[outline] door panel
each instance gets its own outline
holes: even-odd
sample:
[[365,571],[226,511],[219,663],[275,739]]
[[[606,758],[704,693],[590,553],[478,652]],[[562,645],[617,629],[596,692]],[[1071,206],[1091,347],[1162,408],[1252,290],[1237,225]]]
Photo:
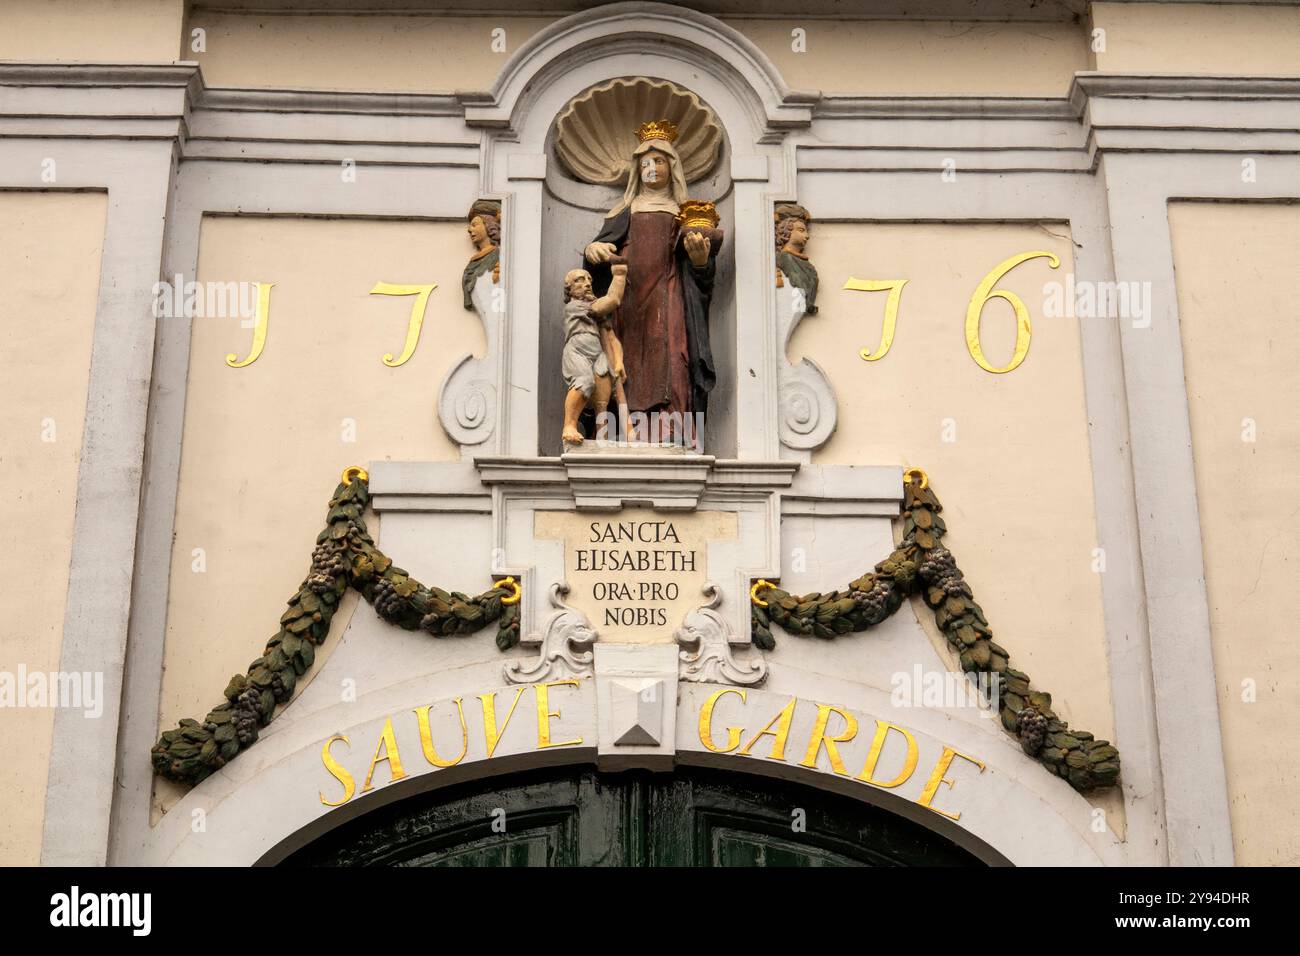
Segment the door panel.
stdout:
[[367,866],[737,866],[980,865],[975,857],[915,823],[851,798],[755,776],[698,770],[659,775],[568,770],[494,780],[431,792],[375,811],[334,830],[285,860],[286,865]]
[[979,863],[972,855],[913,822],[852,798],[762,777],[698,770],[651,783],[651,860],[652,865],[745,866],[969,865]]
[[792,867],[839,867],[856,865],[850,858],[816,847],[803,846],[781,838],[718,827],[711,832],[712,839],[709,848],[709,865],[721,867],[765,866]]
[[344,866],[392,865],[413,866],[628,866],[626,800],[623,786],[609,784],[591,773],[566,777],[531,779],[477,791],[459,787],[427,794],[377,810],[330,833],[287,859],[286,863]]

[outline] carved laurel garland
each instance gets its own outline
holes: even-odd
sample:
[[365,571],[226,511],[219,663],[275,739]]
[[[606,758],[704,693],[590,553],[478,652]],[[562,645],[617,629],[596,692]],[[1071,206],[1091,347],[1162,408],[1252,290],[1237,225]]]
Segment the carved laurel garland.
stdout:
[[289,701],[298,679],[314,665],[316,647],[324,642],[341,598],[350,586],[374,606],[380,617],[407,630],[422,629],[437,637],[473,633],[496,621],[498,646],[505,651],[519,642],[518,586],[510,577],[475,598],[422,585],[375,547],[362,516],[369,499],[367,475],[362,469],[349,468],[330,501],[326,527],[318,536],[307,578],[288,602],[289,606],[261,656],[250,664],[246,674],[234,675],[224,691],[225,700],[210,711],[204,720],[182,719],[176,729],[164,732],[151,751],[154,771],[158,776],[193,785],[207,777],[257,741],[258,731],[272,720],[277,705]]
[[[366,474],[349,468],[330,501],[326,528],[319,534],[307,578],[292,597],[262,655],[228,683],[223,700],[200,722],[187,717],[162,735],[151,751],[155,774],[183,783],[195,785],[252,745],[274,715],[276,706],[290,700],[299,677],[314,665],[315,648],[324,642],[339,601],[349,586],[358,590],[384,620],[409,630],[422,629],[436,636],[473,633],[496,621],[498,647],[504,651],[519,643],[518,585],[509,577],[475,598],[422,585],[375,547],[361,514],[370,500]],[[998,674],[999,712],[1004,728],[1017,737],[1025,752],[1082,792],[1116,785],[1121,769],[1117,748],[1085,731],[1073,730],[1052,711],[1050,694],[1031,688],[1029,676],[1009,666],[1009,653],[995,642],[983,612],[942,539],[946,531],[941,506],[922,472],[910,471],[905,482],[903,540],[889,557],[841,591],[794,596],[763,580],[754,585],[751,618],[754,645],[764,650],[774,649],[773,623],[792,633],[830,638],[871,627],[890,617],[909,595],[921,594],[968,676]]]
[[981,674],[998,674],[999,712],[1004,729],[1018,738],[1024,752],[1083,792],[1114,786],[1120,777],[1120,753],[1108,741],[1095,739],[1091,733],[1072,729],[1052,711],[1050,694],[1031,688],[1029,676],[1009,666],[1009,653],[994,641],[986,618],[951,554],[941,543],[947,527],[940,515],[942,508],[923,473],[915,469],[905,476],[903,541],[889,557],[841,591],[794,596],[763,580],[754,585],[751,616],[754,644],[767,651],[776,646],[771,627],[775,623],[790,633],[828,638],[867,629],[890,617],[909,595],[919,594],[933,611],[936,624],[957,653],[962,671],[974,680]]

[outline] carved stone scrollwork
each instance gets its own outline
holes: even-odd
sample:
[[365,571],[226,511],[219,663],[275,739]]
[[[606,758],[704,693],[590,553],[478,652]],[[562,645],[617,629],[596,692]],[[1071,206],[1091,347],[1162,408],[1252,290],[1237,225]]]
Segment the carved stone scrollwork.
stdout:
[[555,583],[550,588],[550,603],[557,611],[547,620],[542,635],[533,635],[520,642],[522,646],[540,647],[539,657],[533,661],[517,659],[504,664],[505,681],[512,684],[524,684],[547,680],[593,676],[593,647],[598,637],[583,613],[564,604],[560,597],[570,591],[566,583]]
[[452,369],[445,380],[439,395],[439,415],[443,428],[452,439],[462,445],[481,445],[492,437],[495,428],[497,393],[494,384],[488,379],[475,374],[483,363],[466,354]]
[[745,686],[754,686],[763,682],[767,675],[767,663],[759,656],[746,660],[738,660],[734,657],[733,646],[753,646],[748,634],[741,636],[735,633],[722,615],[716,610],[722,599],[721,591],[713,582],[704,584],[703,592],[709,599],[708,603],[688,613],[675,636],[676,642],[684,648],[679,652],[679,680],[716,683],[723,682]]
[[779,432],[781,442],[789,448],[804,450],[814,449],[825,443],[834,431],[837,423],[837,406],[834,392],[823,370],[807,357],[798,365],[787,365],[781,369],[779,392]]

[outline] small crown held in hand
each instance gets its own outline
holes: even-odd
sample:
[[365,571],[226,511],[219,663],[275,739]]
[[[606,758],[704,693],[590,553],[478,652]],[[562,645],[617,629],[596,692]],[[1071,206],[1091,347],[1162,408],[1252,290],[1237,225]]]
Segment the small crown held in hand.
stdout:
[[684,228],[695,229],[714,229],[720,220],[714,203],[705,201],[688,199],[681,204],[677,218]]

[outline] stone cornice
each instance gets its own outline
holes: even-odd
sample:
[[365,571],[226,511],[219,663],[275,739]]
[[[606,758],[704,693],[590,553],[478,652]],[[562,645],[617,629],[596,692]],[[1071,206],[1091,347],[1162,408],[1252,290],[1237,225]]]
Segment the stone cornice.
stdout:
[[1120,73],[1076,72],[1066,97],[934,96],[823,94],[813,109],[815,119],[960,119],[1079,120],[1091,98],[1115,98],[1203,100],[1243,99],[1254,100],[1300,99],[1300,76],[1197,75],[1166,73]]
[[964,96],[872,96],[825,93],[813,108],[814,119],[991,119],[1076,120],[1080,112],[1067,98]]
[[0,64],[0,136],[15,138],[170,140],[184,142],[189,111],[203,84],[196,63],[158,64],[63,64],[4,62]]
[[279,89],[204,88],[201,92],[198,105],[204,109],[240,111],[411,116],[435,116],[462,117],[464,110],[462,100],[457,94],[447,93],[416,94],[410,93],[331,92],[300,89]]
[[147,87],[187,87],[199,78],[199,64],[189,61],[170,64],[117,64],[0,62],[0,86]]
[[[493,0],[478,5],[462,0],[194,0],[193,12],[252,14],[351,14],[446,16],[564,16],[590,9],[591,4],[580,0]],[[1089,0],[1045,0],[1033,4],[1018,0],[981,0],[976,5],[967,0],[874,0],[869,4],[847,5],[841,0],[804,0],[798,5],[797,16],[810,18],[862,20],[901,19],[979,20],[1057,22],[1073,21],[1085,14]],[[788,18],[793,14],[789,5],[781,0],[690,0],[676,8],[720,17],[767,18]]]
[[0,88],[133,89],[178,89],[186,91],[189,109],[268,112],[461,117],[464,112],[460,97],[453,93],[354,92],[299,89],[228,88],[206,86],[198,62],[184,62],[173,64],[113,64],[0,62]]
[[[702,496],[763,497],[790,487],[801,465],[794,461],[739,461],[685,453],[656,453],[650,447],[645,450],[605,448],[599,451],[569,453],[557,458],[477,457],[474,462],[483,485],[500,488],[512,494],[538,495],[557,491],[572,499],[579,510],[616,510],[626,505],[645,502],[666,510],[693,510],[699,507]],[[434,480],[434,472],[428,471],[425,480]]]
[[1081,113],[1088,100],[1105,97],[1116,98],[1201,100],[1244,99],[1300,99],[1300,76],[1263,76],[1179,74],[1171,73],[1118,73],[1080,72],[1075,74],[1068,96],[1070,103]]
[[[761,95],[767,135],[783,135],[812,121],[828,124],[813,141],[799,143],[817,171],[930,168],[926,150],[964,150],[967,169],[1072,171],[1093,168],[1096,151],[1295,151],[1300,76],[1260,76],[1077,72],[1066,97],[934,96],[860,96],[794,92],[782,86],[768,62],[751,61],[742,72],[752,92]],[[198,64],[98,64],[0,63],[0,133],[21,138],[176,138],[184,156],[252,161],[319,162],[322,145],[344,141],[360,146],[359,162],[441,166],[473,164],[478,146],[476,127],[510,125],[511,107],[503,88],[543,70],[545,56],[562,53],[581,38],[573,17],[537,35],[537,48],[524,47],[493,91],[446,93],[343,92],[296,89],[206,88]],[[630,15],[645,27],[671,7],[633,2],[603,9],[610,15]],[[685,26],[694,38],[677,37],[688,50],[719,31],[711,17],[691,14],[705,23]],[[941,123],[922,129],[916,121],[964,121],[1008,123],[993,137],[986,128],[974,142],[968,127]],[[408,124],[397,132],[365,119],[385,117]],[[605,43],[617,45],[634,41],[611,34]],[[205,142],[186,149],[191,130]],[[411,124],[430,119],[443,123],[435,129]],[[193,129],[200,117],[203,133]]]

